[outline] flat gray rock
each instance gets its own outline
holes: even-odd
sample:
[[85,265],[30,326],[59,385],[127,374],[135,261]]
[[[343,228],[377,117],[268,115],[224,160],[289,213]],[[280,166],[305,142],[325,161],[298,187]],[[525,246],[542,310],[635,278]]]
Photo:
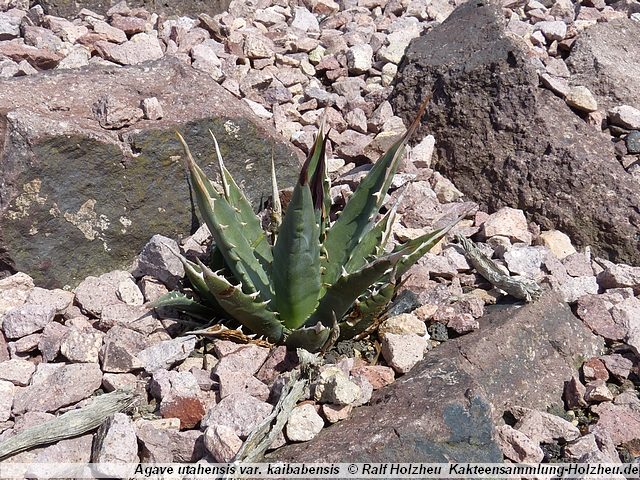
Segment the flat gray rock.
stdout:
[[[116,413],[109,419],[105,423],[99,430],[98,439],[95,443],[94,447],[92,460],[96,463],[127,463],[137,461],[137,440],[135,427],[130,417],[123,413]],[[108,475],[108,468],[98,470]]]
[[102,373],[98,364],[90,363],[64,365],[60,364],[51,364],[57,367],[42,379],[39,374],[47,364],[39,364],[30,385],[17,391],[13,402],[13,414],[17,415],[30,411],[53,412],[62,407],[73,404],[90,396],[102,384]]
[[6,339],[18,339],[33,333],[43,330],[45,326],[53,320],[55,313],[55,307],[32,304],[25,304],[7,310],[0,318],[0,327],[3,331]]
[[137,355],[138,360],[142,363],[146,371],[150,373],[154,372],[160,369],[168,369],[180,361],[188,357],[195,347],[196,341],[196,336],[187,336],[164,341],[140,351]]
[[246,393],[237,392],[239,393],[233,393],[223,399],[209,410],[201,421],[201,429],[205,429],[210,426],[221,425],[233,428],[236,434],[244,440],[258,424],[272,412],[273,406],[254,397]]

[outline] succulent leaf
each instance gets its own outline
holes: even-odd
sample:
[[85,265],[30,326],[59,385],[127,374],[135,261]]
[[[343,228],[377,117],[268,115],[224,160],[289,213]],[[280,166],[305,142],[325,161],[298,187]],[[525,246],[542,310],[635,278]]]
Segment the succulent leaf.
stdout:
[[340,323],[341,335],[340,339],[346,339],[353,338],[371,327],[383,312],[391,300],[395,292],[396,286],[395,282],[386,284],[381,288],[369,293],[359,302],[354,307],[344,321]]
[[316,139],[308,155],[308,171],[312,172],[310,182],[310,186],[316,214],[316,221],[320,226],[320,233],[323,237],[327,226],[331,206],[330,187],[330,183],[327,175],[326,146],[327,138],[325,132],[326,111],[324,113]]
[[448,232],[456,225],[470,212],[477,206],[473,206],[458,217],[439,229],[419,237],[395,248],[393,253],[404,253],[397,266],[397,277],[401,276],[420,258],[441,240],[445,237]]
[[220,250],[212,241],[210,248],[210,253],[209,268],[214,271],[218,271],[223,269],[227,270],[230,275],[231,273],[227,266]]
[[333,315],[337,318],[342,318],[353,304],[363,292],[391,270],[402,257],[404,253],[400,252],[386,255],[376,259],[359,270],[351,273],[343,273],[336,282],[327,288],[325,295],[321,298],[317,308],[304,325],[310,326],[318,322],[330,327]]
[[203,301],[209,305],[216,315],[222,317],[225,311],[220,306],[204,280],[204,277],[202,271],[197,264],[191,262],[180,255],[179,257],[184,266],[186,274],[193,288]]
[[309,327],[303,327],[292,331],[285,341],[288,348],[303,348],[311,352],[317,352],[322,348],[328,339],[332,330],[318,322],[316,325]]
[[195,162],[184,139],[178,134],[186,155],[198,207],[209,229],[216,244],[234,275],[243,285],[246,293],[259,292],[264,300],[272,300],[273,296],[268,275],[261,263],[254,254],[254,250],[249,240],[245,235],[245,228],[238,219],[236,211],[223,196],[217,193],[208,180],[206,176]]
[[335,222],[327,232],[325,246],[328,256],[325,266],[325,276],[324,283],[331,284],[336,281],[342,269],[346,264],[355,248],[372,226],[396,171],[407,141],[417,128],[428,101],[426,100],[413,123],[402,137],[379,159],[361,182],[356,190]]
[[149,304],[149,308],[171,307],[184,312],[192,314],[196,316],[208,319],[214,318],[216,316],[216,312],[212,309],[188,297],[184,294],[176,291],[164,294],[153,302]]
[[[271,166],[272,199],[271,223],[271,227],[275,235],[277,236],[277,232],[282,222],[282,207],[280,199],[275,170],[274,156],[272,147]],[[275,244],[275,237],[274,242]]]
[[245,294],[241,289],[232,285],[223,277],[217,275],[207,267],[200,263],[199,265],[203,272],[205,282],[220,305],[230,315],[258,335],[265,335],[272,343],[279,343],[284,340],[286,332],[276,313],[267,308],[268,302],[261,301],[254,295]]
[[345,267],[346,272],[351,272],[363,267],[372,256],[378,256],[383,252],[391,233],[391,228],[395,222],[397,207],[397,202],[394,207],[386,213],[384,217],[373,227],[355,247]]
[[306,169],[311,160],[310,156],[293,191],[292,197],[279,230],[278,237],[273,249],[273,281],[277,310],[286,327],[292,329],[300,327],[317,306],[321,285],[319,227],[315,220],[314,201],[308,182]]
[[264,268],[268,268],[268,265],[273,261],[271,247],[267,241],[263,241],[265,236],[259,217],[255,214],[252,207],[224,164],[219,148],[217,140],[211,131],[210,131],[215,147],[221,174],[222,184],[225,198],[229,204],[235,209],[238,220],[244,228],[243,232],[251,246],[255,249],[255,255],[261,262]]
[[[162,244],[171,251],[182,263],[186,274],[194,290],[207,305],[212,313],[208,318],[212,318],[215,316],[224,317],[226,313],[218,303],[215,297],[207,286],[201,269],[197,264],[186,259],[182,254],[167,243]],[[184,311],[188,313],[190,311],[182,309]]]

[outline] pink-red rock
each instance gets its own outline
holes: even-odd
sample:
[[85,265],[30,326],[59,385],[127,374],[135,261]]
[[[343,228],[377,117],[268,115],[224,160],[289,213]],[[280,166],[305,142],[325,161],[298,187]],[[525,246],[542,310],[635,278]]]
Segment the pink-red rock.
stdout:
[[0,42],[0,53],[18,63],[25,60],[34,67],[39,70],[49,70],[56,67],[63,57],[57,53],[47,50],[20,44],[12,41]]
[[329,403],[321,404],[321,410],[326,420],[330,423],[335,423],[342,420],[347,419],[352,409],[352,405],[338,405]]
[[634,348],[637,355],[640,351],[640,298],[636,297],[630,297],[615,305],[611,310],[611,314],[615,321],[625,326],[626,330],[625,340],[627,344]]
[[224,425],[212,425],[205,430],[204,439],[204,444],[206,448],[216,461],[224,463],[229,462],[233,459],[241,447],[243,442],[235,432],[234,428]]
[[134,425],[130,417],[123,413],[116,413],[109,422],[103,440],[100,445],[96,447],[93,460],[97,463],[128,463],[137,461],[137,453],[138,447]]
[[104,41],[99,41],[94,44],[96,51],[105,59],[124,65],[134,65],[142,62],[160,59],[164,54],[156,38],[140,33],[143,36],[135,40],[130,40],[121,44],[115,44]]
[[120,373],[125,373],[143,368],[145,364],[137,358],[137,354],[152,345],[149,339],[144,335],[131,329],[120,326],[115,326],[108,331],[103,340],[104,344],[100,352],[100,356],[103,372]]
[[544,453],[538,444],[532,441],[531,439],[521,432],[508,425],[496,426],[496,440],[503,454],[511,460],[517,463],[540,463],[544,457]]
[[265,402],[263,402],[245,393],[234,393],[222,399],[215,407],[210,408],[202,420],[201,425],[204,428],[214,425],[225,425],[231,427],[240,438],[246,438],[259,423],[271,413],[273,406]]
[[599,450],[593,433],[590,433],[565,446],[563,450],[566,456],[569,458],[576,460],[580,459],[582,456],[588,453],[594,452]]
[[8,348],[8,344],[4,335],[2,331],[0,329],[0,361],[5,361],[11,359],[10,354]]
[[55,307],[30,304],[23,305],[11,308],[4,312],[1,318],[1,323],[4,334],[7,339],[17,339],[42,330],[49,323],[53,320],[55,313]]
[[143,363],[144,367],[147,372],[154,372],[161,369],[168,369],[172,366],[188,357],[195,347],[196,341],[196,336],[186,336],[162,341],[137,353],[137,359]]
[[130,273],[123,271],[112,271],[99,277],[89,276],[76,287],[75,294],[75,300],[81,308],[83,312],[92,316],[99,317],[104,307],[110,305],[124,303],[117,297],[117,290],[119,283],[127,279],[133,279]]
[[558,285],[553,285],[553,289],[559,293],[565,302],[572,304],[576,302],[580,298],[586,295],[594,295],[598,293],[599,289],[595,276],[589,276],[573,277],[569,276],[560,281]]
[[253,374],[257,373],[269,355],[269,349],[252,344],[238,346],[236,343],[235,350],[230,353],[223,355],[212,371],[216,374],[235,372],[242,370],[247,371]]
[[173,455],[171,449],[171,440],[166,430],[156,428],[150,424],[144,424],[138,428],[137,433],[139,448],[140,461],[147,463],[169,463],[173,462]]
[[590,403],[600,402],[607,401],[613,401],[614,396],[610,389],[608,388],[604,379],[598,379],[591,381],[586,385],[585,400]]
[[615,320],[609,311],[607,303],[602,296],[596,295],[586,295],[579,298],[577,302],[576,312],[579,318],[582,319],[586,326],[598,334],[609,340],[620,340],[624,338],[626,333],[626,327],[620,322]]
[[111,26],[117,28],[125,33],[130,36],[137,33],[143,32],[151,27],[150,23],[146,19],[130,16],[125,16],[117,14],[111,17]]
[[15,385],[9,381],[0,379],[0,422],[8,421],[11,417],[11,413],[12,409],[13,401],[16,389]]
[[316,66],[316,71],[336,70],[341,67],[340,63],[336,60],[335,56],[331,55],[325,55]]
[[216,382],[212,378],[211,372],[197,367],[192,367],[189,371],[195,378],[201,390],[206,391],[210,391],[214,390],[217,386]]
[[250,372],[245,371],[218,373],[220,398],[224,398],[232,393],[241,392],[246,393],[263,401],[268,399],[270,391],[268,387],[262,382],[253,376]]
[[318,1],[313,8],[313,13],[320,15],[325,15],[330,16],[336,13],[340,8],[339,4],[332,0],[318,0]]
[[587,406],[587,402],[585,401],[584,396],[586,392],[586,387],[582,384],[578,378],[574,376],[571,380],[565,383],[564,395],[563,396],[567,407],[572,409],[579,408],[583,408]]
[[160,406],[160,412],[164,418],[180,418],[180,428],[183,430],[193,428],[199,423],[206,413],[205,402],[203,399],[194,397],[183,397],[179,395],[173,395],[167,400],[163,400]]
[[515,426],[515,429],[523,433],[536,443],[552,443],[559,440],[566,441],[572,441],[581,436],[580,431],[576,426],[558,416],[535,410],[528,410],[518,421]]
[[451,329],[460,334],[467,333],[476,330],[480,327],[479,322],[470,314],[464,313],[454,315],[447,323],[446,326]]
[[595,428],[608,433],[616,445],[640,439],[640,401],[633,392],[624,392],[617,397],[613,403],[609,402],[602,403],[598,405],[591,406],[591,411],[598,416],[598,421]]
[[628,378],[630,372],[633,365],[633,362],[619,354],[612,354],[599,357],[599,358],[604,364],[609,372],[619,379],[623,379]]
[[14,342],[9,342],[9,350],[12,358],[16,358],[18,355],[16,354],[23,354],[35,351],[39,343],[41,337],[41,333],[35,333],[23,337]]
[[266,360],[259,370],[256,374],[256,378],[266,383],[271,383],[280,373],[292,370],[298,363],[297,357],[294,352],[289,352],[285,346],[280,346],[271,350]]
[[585,362],[582,367],[584,378],[588,381],[601,379],[606,381],[609,377],[609,374],[603,362],[597,358],[593,357]]
[[[39,452],[37,454],[33,460],[34,464],[37,464],[43,476],[50,472],[50,467],[45,465],[49,463],[88,463],[91,458],[93,435],[87,434],[80,436],[62,440],[53,445],[46,447]],[[29,470],[34,472],[34,476],[37,477],[38,468]]]
[[102,384],[102,373],[98,365],[93,363],[85,364],[41,364],[37,367],[35,375],[41,374],[36,383],[33,379],[30,386],[18,390],[14,399],[13,412],[18,415],[28,411],[38,411],[53,412],[64,406],[73,404],[90,396]]
[[351,381],[359,387],[361,392],[359,397],[356,401],[351,404],[354,407],[363,405],[369,402],[371,398],[374,389],[372,385],[367,378],[362,375],[356,375],[351,377]]
[[[128,388],[133,390],[138,380],[136,376],[132,374],[128,373],[116,374],[118,373],[103,373],[103,387],[106,392],[110,392],[114,391],[118,389]],[[146,387],[144,390],[146,394]]]
[[51,30],[41,27],[25,25],[23,28],[23,37],[26,45],[29,45],[37,48],[41,48],[55,52],[62,47],[62,40],[51,31]]
[[174,462],[194,463],[206,455],[206,449],[204,443],[204,434],[197,430],[175,431],[168,428],[167,433],[170,439],[170,446]]
[[458,307],[461,313],[466,313],[471,314],[475,318],[481,318],[484,314],[484,309],[485,301],[479,298],[463,299],[455,305]]
[[35,371],[36,367],[33,362],[23,359],[17,358],[1,362],[0,363],[0,380],[8,381],[17,386],[28,386],[32,376]]
[[523,212],[519,210],[508,207],[503,207],[498,212],[491,214],[483,224],[485,234],[487,238],[497,235],[505,236],[510,238],[512,242],[520,242],[530,244],[532,236],[528,229],[528,225]]
[[125,32],[121,29],[108,24],[109,23],[98,21],[93,21],[93,29],[95,33],[104,36],[105,40],[118,44],[123,43],[127,41],[127,36]]
[[394,370],[390,367],[379,365],[367,365],[354,368],[350,374],[354,376],[361,375],[367,379],[373,387],[374,391],[394,382],[395,380],[395,375]]
[[405,334],[399,335],[391,333],[387,333],[383,336],[382,345],[382,355],[390,366],[398,373],[407,373],[417,363],[423,358],[428,348],[426,339],[415,334]]
[[602,288],[606,289],[624,287],[632,287],[636,296],[640,291],[640,267],[638,267],[621,264],[619,265],[610,265],[602,272],[597,276],[598,282]]
[[583,253],[573,253],[561,260],[568,274],[573,277],[588,276],[593,276],[594,274],[589,256]]

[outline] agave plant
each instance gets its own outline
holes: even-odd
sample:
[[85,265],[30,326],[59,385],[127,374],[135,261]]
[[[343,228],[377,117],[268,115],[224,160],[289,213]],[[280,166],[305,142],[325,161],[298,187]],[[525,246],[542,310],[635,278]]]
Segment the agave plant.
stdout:
[[376,222],[385,196],[399,163],[407,140],[416,129],[425,107],[425,103],[410,128],[375,164],[360,184],[334,222],[330,224],[329,213],[331,206],[330,185],[326,172],[325,150],[327,138],[322,126],[300,174],[284,216],[280,216],[280,204],[272,166],[274,214],[269,234],[262,229],[261,221],[225,167],[216,143],[222,186],[212,184],[195,162],[184,139],[178,134],[183,146],[198,207],[213,237],[210,265],[190,261],[175,251],[185,266],[186,273],[202,304],[178,292],[172,292],[158,299],[152,306],[170,306],[211,318],[232,318],[259,336],[266,337],[270,342],[317,351],[330,339],[351,337],[366,330],[390,301],[396,287],[396,280],[441,239],[462,217],[455,220],[443,228],[396,247],[388,254],[385,249],[396,214],[395,206]]

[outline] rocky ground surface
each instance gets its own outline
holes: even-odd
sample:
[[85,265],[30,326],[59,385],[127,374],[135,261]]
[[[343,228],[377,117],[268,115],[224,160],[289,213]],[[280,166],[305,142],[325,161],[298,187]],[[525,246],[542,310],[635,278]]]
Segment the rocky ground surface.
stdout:
[[[109,429],[101,447],[92,452],[92,433],[13,456],[9,462],[84,461],[230,461],[254,426],[269,414],[296,360],[283,349],[179,335],[184,329],[171,311],[150,311],[144,306],[180,283],[184,273],[180,264],[161,244],[172,240],[154,236],[131,269],[87,278],[72,292],[39,288],[22,272],[0,281],[0,441],[68,410],[86,405],[95,393],[130,387],[138,394],[138,406],[133,415],[117,414]],[[308,150],[322,112],[327,111],[333,145],[330,166],[335,204],[343,203],[374,160],[406,129],[387,100],[393,91],[395,74],[410,40],[443,21],[456,7],[447,2],[320,1],[296,5],[286,2],[232,3],[228,13],[211,18],[166,18],[118,3],[105,17],[85,10],[73,21],[45,15],[40,8],[15,3],[0,15],[0,76],[38,75],[38,70],[76,68],[96,63],[135,64],[171,55],[209,74],[304,151]],[[534,279],[568,303],[579,320],[605,341],[606,349],[588,356],[573,378],[565,378],[564,405],[549,412],[511,405],[492,435],[506,458],[513,461],[631,461],[640,455],[640,299],[640,267],[616,264],[592,256],[589,247],[577,252],[566,235],[528,223],[522,211],[506,207],[490,215],[481,211],[468,216],[458,227],[512,274]],[[410,372],[430,349],[432,355],[450,339],[478,330],[487,307],[505,298],[475,273],[459,246],[445,241],[415,265],[403,287],[405,301],[368,342],[339,346],[273,446],[312,440],[328,425],[339,423],[372,398],[372,393]],[[530,45],[533,59],[545,58],[542,85],[563,97],[572,108],[589,112],[593,106],[588,89],[566,87],[567,72],[561,54],[584,31],[597,23],[640,15],[637,2],[530,2],[504,4],[511,32]],[[427,136],[409,151],[390,197],[403,193],[394,240],[402,242],[437,226],[439,221],[470,206],[453,184],[430,168],[435,139]],[[633,174],[639,151],[640,112],[630,105],[619,105],[606,112],[621,163]],[[105,105],[104,122],[128,126],[142,119],[162,117],[162,105],[151,98],[140,106]],[[200,254],[206,250],[206,233],[200,232],[182,243],[185,253]]]

